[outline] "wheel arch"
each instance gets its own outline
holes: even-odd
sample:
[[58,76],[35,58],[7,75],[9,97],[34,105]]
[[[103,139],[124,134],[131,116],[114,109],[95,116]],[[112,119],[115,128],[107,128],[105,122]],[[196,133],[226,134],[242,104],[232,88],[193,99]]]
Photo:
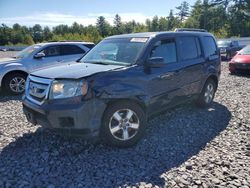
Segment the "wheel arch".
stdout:
[[28,73],[24,71],[20,70],[12,70],[14,71],[10,71],[6,73],[5,74],[2,79],[1,82],[1,86],[4,86],[4,82],[7,77],[12,74],[16,74],[16,73],[24,75],[26,78],[28,75]]
[[144,112],[146,117],[147,117],[147,109],[146,104],[142,101],[136,98],[116,98],[118,99],[113,99],[106,102],[106,107],[102,115],[102,119],[101,117],[102,121],[103,121],[104,116],[108,108],[112,105],[116,103],[126,102],[133,103],[139,106]]
[[205,83],[210,79],[214,81],[216,85],[216,91],[218,87],[218,81],[219,81],[217,76],[213,75],[210,75],[207,79]]

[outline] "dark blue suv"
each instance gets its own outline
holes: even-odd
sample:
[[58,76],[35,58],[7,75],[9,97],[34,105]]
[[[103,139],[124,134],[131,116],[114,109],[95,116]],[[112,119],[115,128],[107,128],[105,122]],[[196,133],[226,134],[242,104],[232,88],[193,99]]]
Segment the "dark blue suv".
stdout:
[[34,124],[39,124],[45,127],[63,130],[69,133],[77,133],[89,138],[100,138],[109,144],[121,147],[128,147],[137,143],[142,136],[146,125],[147,119],[152,115],[163,111],[178,104],[192,100],[202,107],[208,106],[213,100],[217,88],[221,70],[220,54],[213,36],[209,33],[202,30],[182,30],[174,32],[140,33],[114,36],[106,38],[90,51],[77,63],[71,63],[38,71],[30,74],[27,79],[26,92],[23,98],[23,110],[28,120]]

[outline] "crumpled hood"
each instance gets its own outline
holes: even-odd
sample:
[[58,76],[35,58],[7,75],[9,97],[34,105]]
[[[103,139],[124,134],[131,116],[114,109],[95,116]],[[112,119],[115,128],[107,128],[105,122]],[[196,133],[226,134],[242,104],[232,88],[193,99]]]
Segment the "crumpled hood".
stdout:
[[111,65],[102,65],[98,64],[82,63],[73,63],[71,64],[58,66],[40,70],[32,73],[30,74],[32,75],[45,78],[56,79],[64,78],[67,79],[77,79],[95,74],[95,73],[104,72],[120,68],[124,67],[125,66]]
[[0,58],[0,65],[5,64],[14,63],[19,62],[18,59],[12,58]]

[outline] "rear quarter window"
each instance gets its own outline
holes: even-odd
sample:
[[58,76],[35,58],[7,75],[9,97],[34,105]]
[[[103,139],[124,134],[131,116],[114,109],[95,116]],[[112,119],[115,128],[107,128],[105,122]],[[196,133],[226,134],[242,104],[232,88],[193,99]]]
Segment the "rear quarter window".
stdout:
[[204,43],[203,47],[204,45],[204,49],[205,55],[207,57],[215,55],[218,55],[217,46],[213,37],[207,36],[203,38]]

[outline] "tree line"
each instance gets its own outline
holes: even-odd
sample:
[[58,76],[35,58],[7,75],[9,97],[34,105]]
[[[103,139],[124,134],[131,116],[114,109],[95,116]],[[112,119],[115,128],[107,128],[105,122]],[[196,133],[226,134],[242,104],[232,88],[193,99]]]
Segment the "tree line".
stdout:
[[84,26],[75,22],[70,26],[62,24],[54,27],[52,29],[47,26],[43,27],[41,25],[37,24],[32,27],[22,26],[17,23],[10,27],[3,23],[0,27],[0,45],[28,45],[41,42],[50,41],[72,40],[91,41],[97,43],[102,39],[108,36],[113,35],[137,32],[170,31],[180,27],[191,28],[200,28],[205,29],[214,34],[217,38],[238,37],[250,37],[250,0],[198,0],[191,6],[188,2],[184,1],[178,6],[174,10],[170,10],[168,16],[162,17],[155,16],[151,19],[147,19],[144,24],[136,22],[135,20],[127,22],[123,22],[121,17],[116,13],[112,26],[103,16],[98,17],[95,25]]

